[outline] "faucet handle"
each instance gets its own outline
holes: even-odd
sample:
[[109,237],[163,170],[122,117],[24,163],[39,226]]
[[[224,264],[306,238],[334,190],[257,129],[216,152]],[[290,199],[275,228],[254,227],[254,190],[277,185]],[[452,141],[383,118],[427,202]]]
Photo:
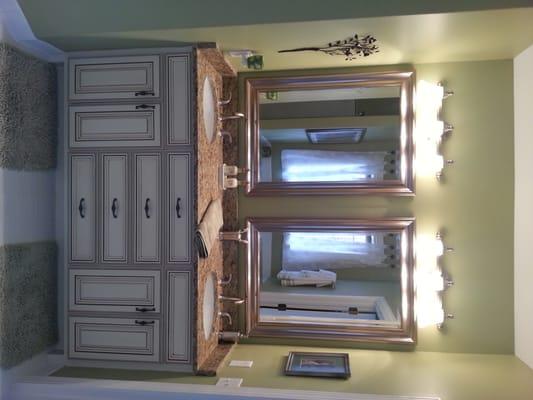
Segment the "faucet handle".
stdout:
[[227,312],[223,312],[219,311],[218,314],[219,317],[222,318],[227,318],[229,326],[230,325],[232,325],[232,319],[231,315]]
[[218,284],[222,286],[226,286],[227,285],[231,282],[232,278],[232,274],[227,275],[229,276],[224,276],[223,278],[218,280]]
[[224,138],[228,138],[229,143],[231,144],[233,143],[233,139],[232,135],[229,131],[221,130],[218,133],[218,135],[224,139]]
[[233,93],[229,92],[229,96],[228,99],[224,100],[220,100],[218,101],[218,105],[221,106],[227,105],[231,102],[232,98],[232,94]]

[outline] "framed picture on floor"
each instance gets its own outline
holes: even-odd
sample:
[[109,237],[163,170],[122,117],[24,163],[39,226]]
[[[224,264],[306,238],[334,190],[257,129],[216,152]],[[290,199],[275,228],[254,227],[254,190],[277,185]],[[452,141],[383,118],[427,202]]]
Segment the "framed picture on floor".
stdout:
[[285,375],[302,376],[325,377],[348,379],[351,376],[349,364],[349,355],[346,353],[331,353],[309,352],[290,352],[288,356],[285,371]]

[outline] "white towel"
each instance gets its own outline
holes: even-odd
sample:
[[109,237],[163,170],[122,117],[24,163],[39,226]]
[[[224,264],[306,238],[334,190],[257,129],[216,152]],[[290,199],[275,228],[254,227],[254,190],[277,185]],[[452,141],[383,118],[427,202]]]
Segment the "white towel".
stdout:
[[310,285],[318,287],[329,286],[334,286],[336,282],[336,272],[320,269],[317,271],[302,270],[298,271],[290,271],[282,270],[277,274],[277,278],[281,281],[281,286],[299,286]]
[[210,202],[208,207],[202,218],[202,220],[197,229],[195,238],[195,242],[198,249],[199,255],[202,258],[207,258],[209,254],[210,250],[214,243],[218,238],[219,232],[223,225],[223,221],[222,202],[220,198]]

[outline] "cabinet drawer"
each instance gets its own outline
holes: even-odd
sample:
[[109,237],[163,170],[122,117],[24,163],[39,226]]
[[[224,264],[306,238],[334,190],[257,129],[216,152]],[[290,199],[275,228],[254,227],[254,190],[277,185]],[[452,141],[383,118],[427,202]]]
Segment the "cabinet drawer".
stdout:
[[73,106],[69,107],[69,133],[70,147],[76,148],[80,147],[143,146],[160,146],[160,104],[138,104],[136,105],[95,105]]
[[181,55],[179,56],[169,56],[167,60],[168,79],[168,123],[169,131],[168,144],[190,144],[190,103],[189,101],[191,94],[189,56]]
[[96,260],[96,155],[92,154],[84,154],[70,156],[70,188],[71,192],[70,231],[70,261],[84,263],[94,263]]
[[160,271],[116,270],[70,269],[69,274],[69,310],[76,311],[129,312],[160,312]]
[[159,97],[159,56],[126,56],[124,57],[89,58],[71,59],[69,63],[69,96],[71,100],[106,99],[148,98]]
[[[132,319],[110,318],[69,317],[69,358],[126,361],[136,361],[155,362],[159,361],[159,321],[150,319],[136,320]],[[147,324],[141,326],[143,322]]]
[[167,308],[168,318],[168,336],[167,361],[172,362],[188,362],[190,359],[190,352],[191,322],[190,311],[191,291],[190,272],[184,271],[169,271],[167,276],[168,294],[168,304]]
[[190,202],[189,200],[191,187],[190,180],[191,178],[189,154],[170,153],[168,156],[168,191],[169,197],[167,202],[168,208],[168,234],[167,238],[168,242],[168,263],[179,263],[190,262],[191,256],[191,222]]
[[161,217],[160,218],[161,208],[161,159],[159,154],[135,154],[135,224],[135,263],[160,263],[160,251]]
[[102,258],[103,262],[127,262],[129,216],[128,175],[128,167],[127,162],[128,158],[126,154],[103,154],[102,159],[103,187],[103,199],[101,213],[103,216],[103,222],[102,249],[103,253]]

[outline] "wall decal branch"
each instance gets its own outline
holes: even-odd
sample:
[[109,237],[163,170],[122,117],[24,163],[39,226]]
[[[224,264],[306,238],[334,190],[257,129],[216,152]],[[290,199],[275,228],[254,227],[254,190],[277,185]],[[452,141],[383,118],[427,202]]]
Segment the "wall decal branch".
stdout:
[[340,55],[345,57],[345,60],[349,61],[359,57],[366,57],[372,54],[379,52],[379,48],[376,43],[377,41],[372,35],[366,35],[360,38],[356,33],[354,36],[344,40],[338,40],[327,44],[327,46],[319,47],[304,47],[292,49],[288,49],[277,51],[280,53],[310,51],[319,51],[329,55]]

